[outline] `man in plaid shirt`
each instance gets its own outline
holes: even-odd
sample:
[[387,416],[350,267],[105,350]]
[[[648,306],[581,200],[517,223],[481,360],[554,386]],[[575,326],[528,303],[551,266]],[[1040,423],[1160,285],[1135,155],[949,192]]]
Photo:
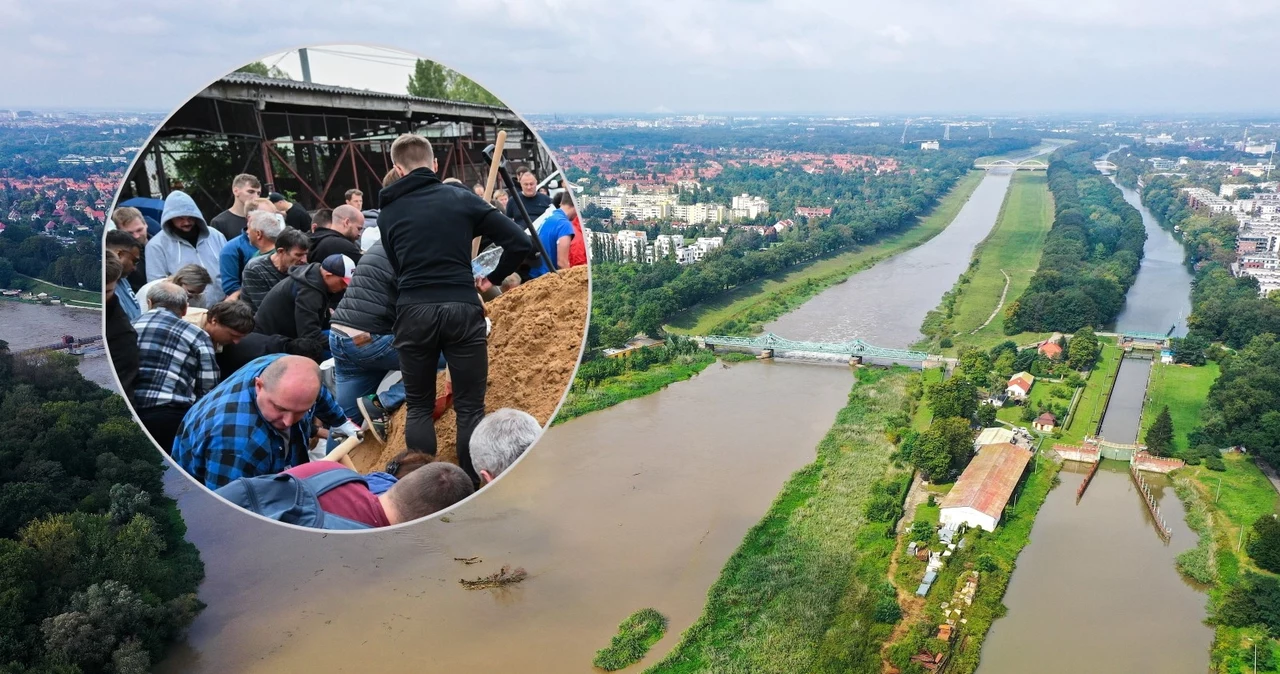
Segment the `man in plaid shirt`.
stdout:
[[170,451],[175,434],[184,415],[197,400],[214,389],[220,379],[214,343],[206,331],[182,318],[188,308],[186,290],[169,281],[156,286],[151,293],[154,308],[142,314],[133,325],[138,340],[139,364],[134,393],[134,406],[140,420],[163,450]]
[[253,360],[224,381],[192,407],[183,420],[173,446],[172,456],[177,464],[210,489],[217,489],[241,477],[272,475],[307,462],[313,419],[318,416],[332,431],[353,436],[359,429],[348,420],[330,392],[322,385],[319,368],[313,360],[302,356],[271,354]]

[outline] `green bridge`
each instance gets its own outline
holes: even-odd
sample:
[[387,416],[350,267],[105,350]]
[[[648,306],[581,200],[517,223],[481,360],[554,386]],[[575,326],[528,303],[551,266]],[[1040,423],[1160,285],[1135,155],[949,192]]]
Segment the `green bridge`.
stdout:
[[1124,331],[1119,334],[1125,337],[1137,340],[1154,341],[1163,341],[1168,340],[1174,329],[1172,326],[1169,331],[1163,334],[1151,332],[1133,331]]
[[839,343],[794,341],[782,338],[772,333],[767,333],[756,337],[706,336],[699,339],[707,346],[712,346],[744,348],[768,351],[820,353],[898,362],[922,362],[930,359],[930,354],[920,351],[875,346],[859,339]]

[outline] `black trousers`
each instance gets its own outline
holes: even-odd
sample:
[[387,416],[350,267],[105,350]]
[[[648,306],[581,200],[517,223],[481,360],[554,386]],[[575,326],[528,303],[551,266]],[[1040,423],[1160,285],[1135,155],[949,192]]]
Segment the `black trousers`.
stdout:
[[165,453],[170,453],[177,432],[186,413],[192,405],[186,404],[171,403],[166,405],[137,410],[138,417],[151,435]]
[[458,302],[402,305],[397,308],[393,344],[399,355],[406,399],[406,422],[405,437],[407,449],[435,455],[438,448],[433,417],[436,394],[437,365],[441,352],[447,362],[453,386],[453,406],[457,419],[457,453],[460,467],[474,480],[478,478],[471,461],[469,443],[473,430],[484,417],[488,367],[487,337],[483,309],[477,304]]

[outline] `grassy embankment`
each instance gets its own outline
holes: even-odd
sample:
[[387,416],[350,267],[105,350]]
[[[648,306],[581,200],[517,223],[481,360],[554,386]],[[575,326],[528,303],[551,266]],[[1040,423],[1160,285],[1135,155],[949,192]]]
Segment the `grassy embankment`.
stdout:
[[652,366],[645,370],[631,371],[607,379],[592,387],[581,386],[579,382],[574,382],[564,403],[556,415],[552,425],[557,425],[573,418],[610,407],[630,399],[642,397],[660,390],[673,383],[690,379],[716,360],[716,356],[711,351],[699,351],[693,354],[681,355],[671,362]]
[[1207,400],[1209,389],[1220,373],[1219,364],[1210,360],[1204,366],[1194,367],[1154,363],[1148,387],[1147,400],[1143,409],[1140,438],[1145,437],[1146,431],[1164,406],[1168,405],[1173,423],[1174,434],[1173,443],[1175,450],[1188,450],[1187,434],[1199,424],[1201,409]]
[[15,273],[14,278],[18,286],[34,294],[45,293],[59,296],[65,302],[81,306],[101,307],[101,293],[61,286],[38,279]]
[[[888,647],[888,659],[905,674],[922,674],[925,670],[908,658],[923,651],[947,654],[947,674],[970,674],[977,669],[984,639],[994,621],[1007,613],[1002,601],[1019,553],[1030,541],[1030,532],[1036,515],[1056,481],[1059,465],[1037,453],[1028,475],[1005,512],[995,532],[969,531],[969,542],[963,550],[957,549],[939,575],[926,598],[923,607],[914,612],[915,619],[901,631],[902,637]],[[961,610],[966,623],[958,623],[949,643],[937,638],[938,626],[946,621],[942,604],[955,605],[954,593],[962,588],[973,569],[979,572],[977,591],[972,605]],[[913,594],[924,575],[926,564],[905,553],[905,544],[899,547],[898,569],[894,580],[900,590]],[[938,524],[940,508],[924,504],[917,510],[916,519]],[[903,527],[904,536],[909,538],[910,527]]]
[[710,301],[702,303],[672,318],[665,328],[672,333],[698,335],[716,334],[717,328],[730,320],[757,326],[793,310],[823,290],[882,260],[924,243],[938,234],[948,226],[982,180],[984,171],[972,171],[962,177],[931,213],[910,229],[887,237],[877,243],[821,259],[734,289]]
[[[926,431],[932,421],[933,414],[930,406],[921,402],[917,407],[912,416],[911,429],[918,431]],[[927,391],[930,386],[942,382],[944,377],[944,367],[924,369],[921,374],[923,388]]]
[[877,604],[892,590],[886,581],[893,545],[892,522],[868,521],[863,510],[878,480],[887,476],[905,479],[907,470],[894,468],[889,460],[895,446],[886,439],[886,420],[907,407],[906,385],[909,375],[902,370],[860,370],[845,407],[838,414],[834,425],[819,445],[815,461],[792,476],[761,521],[751,529],[710,590],[702,616],[683,635],[677,647],[648,672],[878,672],[881,646],[894,627],[875,618]]
[[937,311],[945,317],[945,333],[952,341],[953,347],[942,349],[939,345],[940,337],[923,341],[917,345],[952,356],[962,346],[973,346],[988,349],[1008,339],[1024,344],[1043,340],[1050,333],[1026,333],[1010,336],[1004,334],[1004,309],[1025,291],[1039,264],[1045,240],[1053,219],[1053,203],[1044,172],[1022,172],[1014,174],[995,226],[989,235],[975,249],[970,266],[943,300]]

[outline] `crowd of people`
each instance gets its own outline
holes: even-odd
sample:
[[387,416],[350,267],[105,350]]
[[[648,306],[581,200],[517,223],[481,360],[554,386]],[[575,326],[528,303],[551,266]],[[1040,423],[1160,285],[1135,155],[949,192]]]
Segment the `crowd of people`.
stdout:
[[[184,190],[166,195],[157,233],[149,237],[146,219],[136,208],[116,207],[104,243],[107,347],[118,378],[139,420],[157,444],[194,478],[234,502],[281,521],[328,528],[365,528],[411,521],[452,505],[496,478],[535,441],[542,428],[533,416],[511,408],[485,415],[490,323],[484,302],[554,270],[587,263],[581,225],[567,189],[551,196],[527,167],[517,172],[520,189],[512,198],[503,189],[486,201],[482,184],[470,188],[453,178],[441,180],[431,144],[424,137],[405,133],[391,144],[392,168],[384,178],[377,209],[364,209],[364,193],[348,189],[340,206],[309,211],[296,200],[274,191],[263,197],[259,178],[241,173],[231,181],[232,206],[208,220]],[[392,413],[404,405],[406,451],[381,470],[361,476],[350,462],[324,458],[345,439],[370,434],[385,443]],[[456,412],[456,464],[437,460],[436,420],[450,407]],[[292,507],[271,511],[272,494],[290,489]],[[487,268],[474,265],[477,250],[490,251]],[[310,516],[299,515],[296,503],[316,503]],[[529,230],[536,232],[546,256],[537,253]],[[436,389],[443,371],[445,395]]]

